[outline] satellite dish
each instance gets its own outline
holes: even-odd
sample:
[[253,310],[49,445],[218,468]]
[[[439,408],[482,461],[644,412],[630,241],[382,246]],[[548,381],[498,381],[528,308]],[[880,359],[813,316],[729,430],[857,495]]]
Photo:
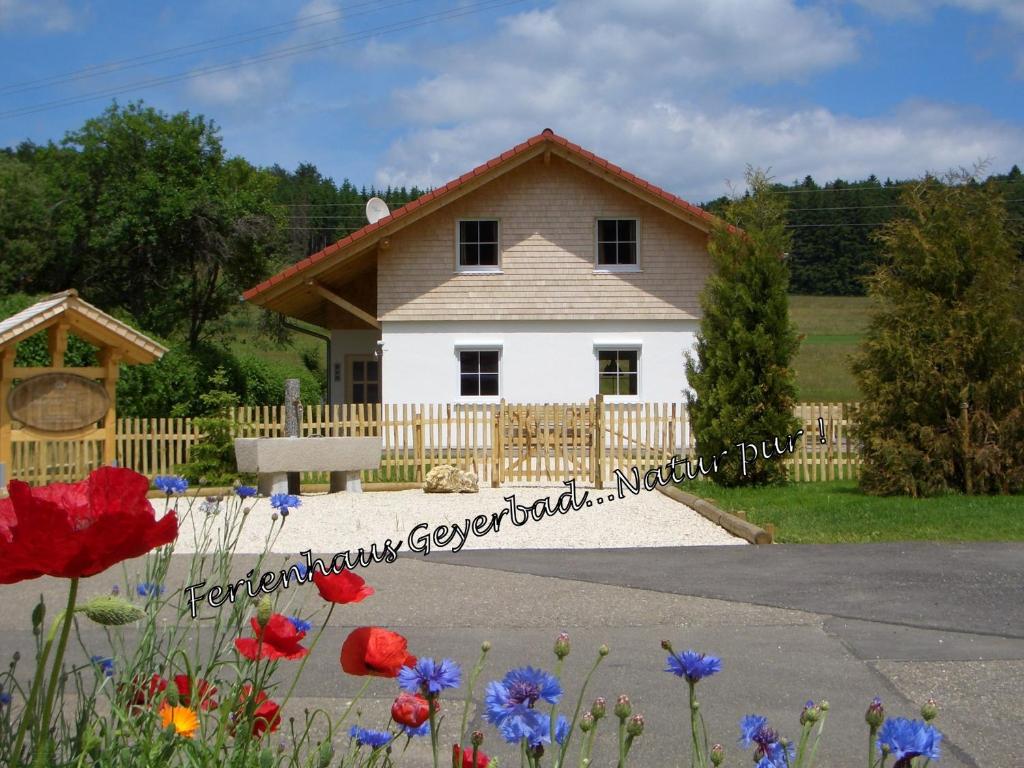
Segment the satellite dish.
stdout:
[[366,204],[366,216],[370,224],[374,224],[383,218],[390,215],[390,211],[385,201],[378,197],[371,197]]

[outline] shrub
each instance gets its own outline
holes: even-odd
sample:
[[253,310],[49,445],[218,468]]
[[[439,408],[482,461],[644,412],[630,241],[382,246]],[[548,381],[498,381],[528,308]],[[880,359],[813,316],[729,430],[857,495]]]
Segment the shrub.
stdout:
[[950,175],[945,184],[931,177],[904,191],[901,200],[905,213],[880,230],[885,259],[868,283],[876,309],[853,369],[864,398],[856,418],[856,435],[862,443],[861,487],[868,493],[925,496],[954,491],[966,493],[1009,493],[1024,490],[1024,266],[1001,193],[994,183],[979,185],[964,173]]
[[[787,295],[788,270],[783,259],[790,243],[785,227],[785,203],[783,197],[772,193],[767,176],[748,169],[747,180],[752,195],[732,202],[724,212],[728,223],[715,227],[708,246],[715,270],[701,295],[703,314],[694,356],[688,356],[686,370],[690,391],[686,396],[699,456],[714,457],[728,451],[714,477],[722,485],[753,485],[785,481],[785,469],[781,461],[758,458],[743,471],[740,453],[732,448],[740,441],[755,442],[791,434],[800,426],[793,415],[796,392],[791,362],[799,344],[797,334],[789,319]],[[739,233],[733,225],[744,228]]]
[[193,420],[202,437],[189,451],[189,462],[180,468],[182,475],[191,482],[200,482],[205,485],[218,486],[233,483],[238,476],[234,446],[234,425],[233,412],[238,404],[238,396],[227,389],[228,383],[224,368],[218,367],[208,383],[209,389],[200,395],[203,410],[201,415]]

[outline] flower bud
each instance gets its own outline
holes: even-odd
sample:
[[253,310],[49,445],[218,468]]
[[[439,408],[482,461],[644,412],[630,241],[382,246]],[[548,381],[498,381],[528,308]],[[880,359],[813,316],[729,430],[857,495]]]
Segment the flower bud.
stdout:
[[610,652],[609,646],[603,644],[598,648],[598,653],[600,657],[606,657]]
[[569,635],[562,631],[557,637],[554,646],[554,653],[560,661],[570,654],[570,644]]
[[720,744],[716,743],[711,747],[710,754],[710,760],[715,767],[720,766],[724,759],[724,747]]
[[272,512],[271,517],[272,522],[276,522],[278,520],[279,516],[277,512],[275,511],[276,512]]
[[871,728],[879,728],[885,719],[884,709],[880,697],[875,697],[872,701],[867,710],[865,716],[865,720]]
[[620,694],[614,708],[614,714],[621,720],[625,720],[631,715],[632,711],[631,703],[629,697],[625,694]]
[[607,702],[604,697],[597,697],[595,700],[589,712],[593,715],[594,720],[597,721],[606,716],[606,710]]
[[642,715],[638,713],[629,718],[626,728],[627,735],[635,738],[641,735],[644,729],[644,719]]
[[821,714],[820,708],[811,700],[806,702],[806,703],[800,715],[799,721],[801,725],[812,724],[820,720]]
[[930,722],[936,718],[938,713],[938,708],[934,699],[929,698],[921,709],[921,715],[925,722]]
[[583,733],[589,732],[595,726],[595,717],[591,712],[587,712],[582,715],[579,725],[580,729]]
[[544,748],[542,743],[539,743],[529,748],[529,750],[533,757],[540,759],[544,754]]
[[471,745],[475,747],[480,747],[484,740],[484,733],[478,730],[472,732],[470,739]]
[[262,628],[267,626],[273,612],[272,602],[268,596],[263,596],[257,604],[257,612],[256,616],[258,625]]
[[175,685],[168,685],[165,691],[165,700],[170,707],[178,706],[180,702],[179,691]]
[[32,611],[31,618],[33,629],[33,633],[37,635],[41,633],[42,626],[45,618],[45,605],[41,599],[36,605]]
[[481,650],[484,654],[491,650],[492,646],[491,642],[489,640],[485,640],[481,645]]
[[146,614],[142,610],[120,598],[108,595],[96,597],[75,609],[82,612],[90,619],[100,625],[109,626],[122,626],[144,618]]
[[661,648],[666,651],[670,653],[674,653],[672,643],[668,640],[661,640]]
[[321,743],[319,751],[319,757],[318,768],[328,768],[328,767],[334,756],[334,749],[332,744],[328,741]]
[[823,699],[819,702],[818,707],[823,712],[828,712],[830,708],[830,705],[828,701]]
[[12,660],[16,663],[20,661],[21,657],[21,655],[19,651],[15,651],[12,655]]

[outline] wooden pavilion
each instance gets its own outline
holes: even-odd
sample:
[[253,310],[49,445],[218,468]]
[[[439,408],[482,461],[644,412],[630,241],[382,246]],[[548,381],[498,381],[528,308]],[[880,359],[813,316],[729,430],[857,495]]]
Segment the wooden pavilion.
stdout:
[[[50,296],[0,322],[0,476],[4,486],[12,465],[14,444],[21,442],[97,441],[102,444],[102,464],[109,464],[116,460],[116,386],[120,364],[142,364],[155,362],[167,352],[166,348],[80,298],[73,289]],[[20,367],[15,364],[18,343],[46,330],[50,365],[43,367]],[[93,367],[66,367],[64,363],[69,333],[98,348],[98,365]]]

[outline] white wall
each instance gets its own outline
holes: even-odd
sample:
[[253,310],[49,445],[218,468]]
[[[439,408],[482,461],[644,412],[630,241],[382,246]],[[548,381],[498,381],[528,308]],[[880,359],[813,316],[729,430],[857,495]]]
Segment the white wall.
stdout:
[[[606,401],[680,402],[685,396],[685,353],[693,348],[698,320],[638,321],[512,321],[483,323],[433,322],[386,322],[382,323],[383,397],[385,403],[436,403],[493,401],[502,398],[509,402],[584,402],[598,393],[596,344],[640,345],[639,368],[639,394],[635,397],[606,397]],[[456,348],[463,345],[483,347],[500,344],[500,398],[462,398],[459,393],[459,365]],[[347,332],[334,331],[336,339]]]
[[380,332],[373,329],[367,330],[331,330],[331,368],[328,372],[330,399],[330,403],[339,404],[345,402],[347,368],[345,360],[347,355],[353,354],[366,355],[373,353],[377,347],[377,342],[380,338]]

